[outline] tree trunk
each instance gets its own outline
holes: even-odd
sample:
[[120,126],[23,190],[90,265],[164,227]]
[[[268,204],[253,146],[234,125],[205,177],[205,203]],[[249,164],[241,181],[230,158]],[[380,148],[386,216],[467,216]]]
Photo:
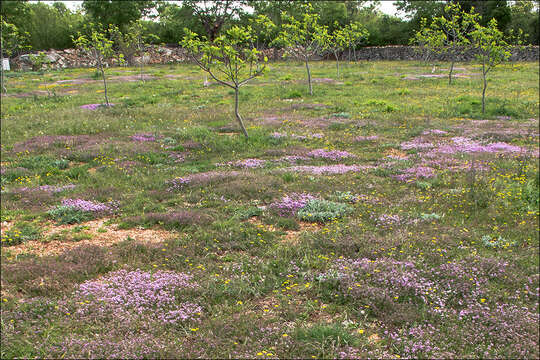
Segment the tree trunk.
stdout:
[[[7,89],[5,85],[5,80],[4,73],[3,64],[2,62],[1,75],[1,85],[2,91],[6,96],[7,94]],[[3,57],[2,60],[3,62]]]
[[482,72],[483,76],[483,82],[482,101],[482,114],[486,113],[485,112],[485,94],[487,86],[486,74],[485,69],[485,62],[483,62]]
[[310,95],[313,95],[312,85],[310,69],[309,66],[308,61],[306,58],[305,63],[306,67],[308,76],[308,82]]
[[338,54],[339,53],[335,52],[334,53],[336,60],[337,76],[338,79],[339,77],[339,59]]
[[107,107],[108,106],[110,106],[109,102],[108,97],[107,87],[106,80],[103,68],[103,64],[100,62],[100,70],[102,75],[104,86],[104,93]]
[[244,134],[246,138],[248,138],[248,134],[238,110],[239,106],[239,88],[237,85],[235,88],[235,115],[238,121],[243,133]]
[[454,60],[452,60],[451,63],[449,74],[449,85],[451,84],[452,80],[452,74],[454,66]]

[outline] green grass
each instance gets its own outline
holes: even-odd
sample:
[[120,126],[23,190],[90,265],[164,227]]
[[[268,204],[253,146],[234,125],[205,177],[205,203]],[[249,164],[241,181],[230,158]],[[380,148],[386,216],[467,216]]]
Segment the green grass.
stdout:
[[[538,160],[539,76],[538,63],[505,63],[489,74],[485,115],[481,113],[481,82],[478,64],[459,64],[470,77],[456,79],[450,87],[444,78],[404,79],[432,71],[420,62],[350,62],[341,67],[343,82],[314,82],[314,96],[309,95],[303,64],[291,62],[270,63],[270,70],[241,89],[240,106],[250,137],[244,138],[234,118],[234,93],[218,85],[203,87],[204,74],[192,64],[149,66],[144,71],[157,77],[144,83],[109,81],[109,98],[116,106],[92,111],[79,109],[80,105],[104,102],[100,81],[55,86],[56,96],[39,95],[40,85],[66,79],[94,79],[92,69],[70,69],[40,73],[7,73],[8,97],[2,97],[2,205],[2,358],[31,357],[259,358],[414,357],[538,357],[538,258],[539,170]],[[139,314],[128,308],[108,314],[103,303],[77,292],[81,284],[123,269],[129,271],[186,273],[196,287],[175,289],[175,304],[190,302],[201,307],[200,317],[168,324],[155,320],[172,304]],[[56,207],[67,198],[119,205],[118,211],[91,222],[90,214]],[[463,138],[477,146],[514,146],[515,152],[436,153],[442,145],[453,146]],[[304,192],[320,199],[282,215],[275,206],[284,196]],[[334,62],[313,62],[313,78],[334,78]],[[354,156],[331,159],[310,157],[311,149],[346,151]],[[335,174],[310,172],[305,169],[336,169],[336,165],[356,170]],[[137,75],[136,68],[113,68],[108,75]],[[138,133],[153,134],[155,141],[135,141],[130,137]],[[39,186],[64,186],[72,183],[76,187],[56,192]]]

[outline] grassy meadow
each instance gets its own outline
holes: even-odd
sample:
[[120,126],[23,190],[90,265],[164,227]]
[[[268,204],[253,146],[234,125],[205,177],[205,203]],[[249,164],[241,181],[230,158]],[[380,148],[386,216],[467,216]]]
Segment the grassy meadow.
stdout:
[[82,109],[81,105],[103,103],[103,84],[91,68],[7,74],[8,96],[2,96],[1,145],[1,358],[472,358],[539,358],[539,239],[539,63],[507,63],[490,71],[485,115],[481,113],[481,69],[473,63],[456,64],[457,77],[449,86],[443,62],[435,68],[419,62],[373,62],[343,63],[338,79],[334,62],[313,62],[314,96],[308,94],[304,65],[292,62],[271,63],[266,74],[241,88],[240,107],[250,138],[244,138],[234,118],[234,91],[216,84],[204,85],[206,75],[193,64],[145,66],[145,82],[138,80],[138,68],[108,68],[110,108]]

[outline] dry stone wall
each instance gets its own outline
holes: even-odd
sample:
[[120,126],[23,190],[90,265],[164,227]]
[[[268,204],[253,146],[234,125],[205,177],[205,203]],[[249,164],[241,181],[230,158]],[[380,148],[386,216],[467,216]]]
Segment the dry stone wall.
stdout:
[[[365,47],[355,51],[354,55],[357,60],[367,60],[371,61],[382,60],[424,60],[424,56],[416,47],[406,46],[385,46],[381,47]],[[63,50],[51,50],[44,52],[46,57],[46,63],[42,65],[42,68],[60,69],[65,68],[90,67],[95,65],[89,58],[85,56],[77,49],[67,49]],[[134,57],[135,64],[139,64],[141,61],[145,64],[164,64],[190,61],[185,50],[179,47],[157,46],[148,50],[144,57]],[[535,46],[522,49],[516,49],[512,52],[511,61],[539,61],[539,47]],[[9,60],[13,69],[28,70],[35,69],[30,58],[30,54],[25,54]],[[278,60],[282,59],[283,49],[266,49],[262,51],[262,55],[274,60]],[[474,59],[474,52],[471,51],[460,57],[459,61],[469,61]],[[444,61],[449,59],[446,56],[436,56],[434,60]],[[118,65],[118,59],[111,59],[108,64],[110,66]],[[342,54],[342,59],[348,59],[348,51]],[[333,56],[330,55],[326,57],[332,60]]]

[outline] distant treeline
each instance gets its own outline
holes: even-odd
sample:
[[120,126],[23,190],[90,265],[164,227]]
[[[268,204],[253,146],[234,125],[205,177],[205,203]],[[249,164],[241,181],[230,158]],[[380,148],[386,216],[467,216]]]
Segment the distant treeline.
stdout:
[[[268,47],[280,31],[282,11],[297,16],[302,2],[310,2],[321,17],[321,23],[328,26],[330,32],[335,29],[356,22],[366,27],[370,36],[358,46],[409,45],[409,39],[419,30],[422,18],[431,19],[441,15],[446,1],[414,1],[402,0],[393,2],[405,19],[385,14],[378,9],[379,2],[362,0],[350,1],[285,1],[281,0],[267,1],[252,0],[234,1],[184,1],[176,3],[149,0],[139,1],[111,1],[85,0],[81,9],[77,11],[70,10],[61,2],[56,2],[51,5],[39,2],[34,4],[27,1],[1,1],[1,10],[2,20],[16,26],[22,32],[28,32],[30,51],[73,48],[72,36],[85,31],[85,24],[92,23],[100,24],[106,27],[111,23],[128,32],[130,23],[143,19],[146,34],[158,36],[153,41],[157,43],[176,44],[182,39],[186,28],[211,38],[218,36],[222,31],[235,24],[246,25],[255,17],[261,14],[268,16],[278,27],[274,31],[263,36],[259,47]],[[521,29],[527,36],[523,39],[526,44],[539,44],[539,24],[538,3],[533,0],[508,1],[504,0],[455,0],[466,12],[472,7],[482,15],[482,22],[486,23],[492,18],[496,19],[500,30],[507,33]]]

